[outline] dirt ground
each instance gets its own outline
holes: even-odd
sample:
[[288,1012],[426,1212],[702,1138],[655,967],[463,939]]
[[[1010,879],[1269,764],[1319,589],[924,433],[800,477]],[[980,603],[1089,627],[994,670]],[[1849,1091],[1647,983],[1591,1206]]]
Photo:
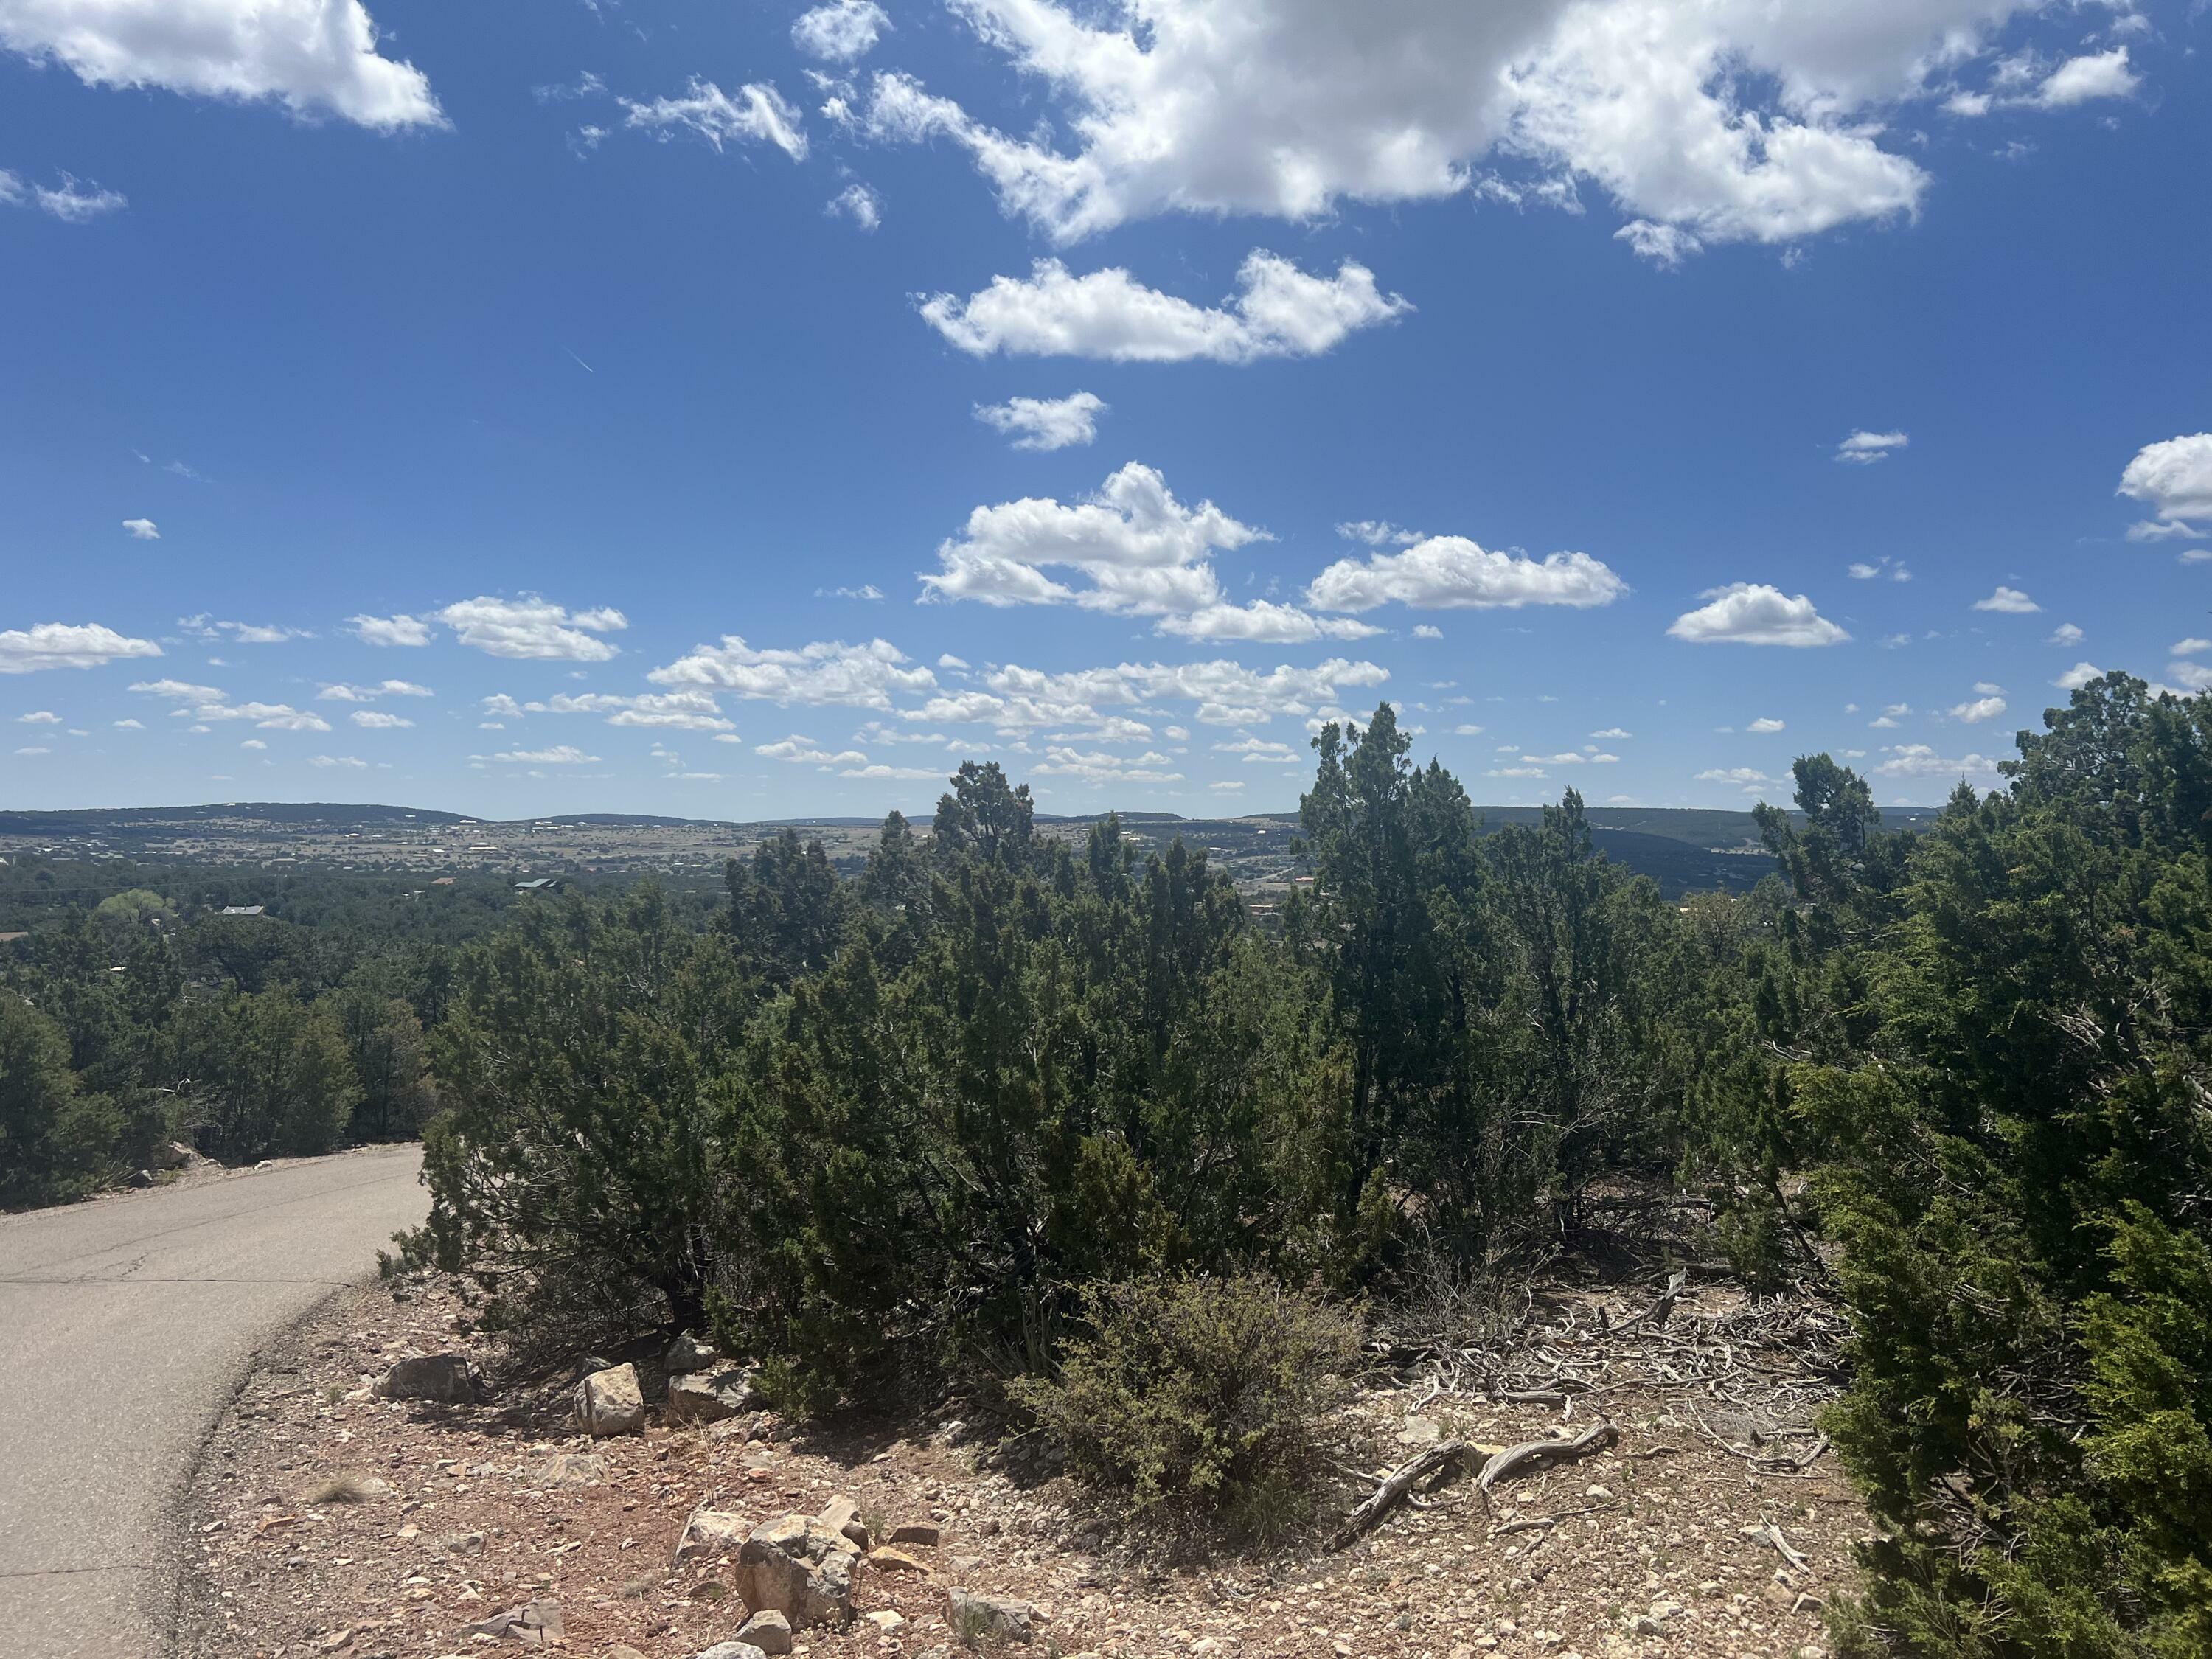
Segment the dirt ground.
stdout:
[[[1868,1519],[1808,1419],[1821,1395],[1736,1297],[1692,1292],[1672,1321],[1638,1324],[1632,1300],[1579,1312],[1530,1338],[1521,1367],[1592,1384],[1565,1405],[1492,1402],[1439,1365],[1369,1390],[1330,1425],[1344,1474],[1307,1542],[1273,1553],[1174,1558],[1102,1521],[1064,1480],[1023,1470],[951,1422],[799,1428],[745,1417],[592,1441],[574,1432],[561,1389],[509,1390],[481,1407],[377,1400],[368,1385],[400,1357],[459,1349],[494,1363],[452,1290],[434,1285],[345,1291],[248,1382],[214,1434],[185,1514],[186,1580],[178,1650],[187,1659],[313,1655],[398,1659],[505,1651],[517,1644],[465,1628],[520,1602],[558,1601],[568,1651],[682,1659],[735,1634],[744,1616],[727,1554],[673,1564],[673,1548],[702,1501],[758,1522],[848,1496],[874,1530],[934,1522],[942,1543],[912,1550],[927,1572],[864,1572],[855,1610],[900,1616],[799,1630],[795,1650],[813,1659],[885,1659],[955,1650],[941,1607],[947,1585],[1034,1604],[1038,1655],[1474,1657],[1478,1655],[1825,1656],[1824,1601],[1853,1583],[1848,1547]],[[1495,1448],[1602,1422],[1621,1431],[1610,1449],[1479,1492],[1465,1471],[1391,1512],[1371,1534],[1335,1553],[1318,1540],[1389,1471],[1441,1436]],[[648,1402],[665,1386],[657,1369],[642,1365]]]

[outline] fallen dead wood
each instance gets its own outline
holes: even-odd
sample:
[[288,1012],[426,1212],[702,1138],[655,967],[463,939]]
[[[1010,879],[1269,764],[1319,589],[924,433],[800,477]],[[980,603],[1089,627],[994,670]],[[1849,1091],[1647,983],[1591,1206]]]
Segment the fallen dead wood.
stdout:
[[1763,1472],[1791,1474],[1802,1472],[1830,1449],[1830,1441],[1825,1433],[1819,1436],[1812,1448],[1800,1457],[1777,1455],[1757,1458],[1751,1461]]
[[1543,1440],[1526,1443],[1501,1450],[1487,1461],[1476,1479],[1478,1490],[1486,1492],[1503,1480],[1557,1463],[1572,1462],[1595,1450],[1611,1447],[1620,1440],[1619,1429],[1608,1423],[1599,1423],[1571,1440]]
[[1564,1520],[1583,1515],[1608,1511],[1619,1506],[1609,1502],[1581,1506],[1560,1511],[1550,1516],[1516,1518],[1490,1529],[1489,1537],[1497,1538],[1527,1531],[1547,1529]]
[[1808,1559],[1790,1546],[1778,1525],[1770,1522],[1755,1531],[1756,1536],[1773,1547],[1793,1569],[1804,1570],[1808,1566]]
[[1385,1477],[1376,1492],[1355,1508],[1327,1541],[1325,1547],[1331,1551],[1340,1550],[1370,1530],[1399,1503],[1407,1498],[1418,1483],[1456,1464],[1475,1447],[1462,1440],[1450,1440],[1427,1449]]

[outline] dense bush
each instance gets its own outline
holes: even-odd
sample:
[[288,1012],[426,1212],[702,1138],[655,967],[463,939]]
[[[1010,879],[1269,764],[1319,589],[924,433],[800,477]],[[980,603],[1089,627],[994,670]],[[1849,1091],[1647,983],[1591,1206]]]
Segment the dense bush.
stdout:
[[1023,1380],[1015,1393],[1065,1450],[1078,1476],[1125,1495],[1131,1509],[1222,1520],[1240,1529],[1275,1535],[1306,1516],[1321,1419],[1349,1394],[1359,1357],[1361,1326],[1338,1309],[1261,1274],[1160,1278],[1092,1287],[1083,1298],[1083,1330],[1066,1343],[1057,1375]]
[[1877,1549],[1869,1616],[1907,1651],[1974,1656],[2212,1653],[2212,701],[2151,698],[2142,683],[2116,674],[2079,692],[2040,734],[2023,734],[2008,792],[1980,798],[1964,788],[1912,857],[1899,910],[1870,975],[1863,1052],[1798,1072],[1796,1109],[1826,1156],[1821,1181],[1856,1322],[1855,1385],[1836,1419],[1838,1439],[1890,1534]]

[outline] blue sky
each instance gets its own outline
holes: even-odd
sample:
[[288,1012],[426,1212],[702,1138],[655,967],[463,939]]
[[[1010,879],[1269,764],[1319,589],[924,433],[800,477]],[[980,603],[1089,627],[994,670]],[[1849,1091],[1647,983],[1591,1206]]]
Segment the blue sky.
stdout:
[[71,806],[244,799],[383,800],[505,816],[600,809],[747,817],[927,810],[959,758],[996,757],[1052,811],[1249,811],[1294,806],[1315,726],[1389,700],[1478,800],[1739,805],[1782,796],[1795,754],[1848,754],[1887,803],[1937,802],[1962,775],[1979,785],[2082,664],[2188,690],[2212,683],[2212,328],[2206,12],[2191,5],[1857,0],[1776,21],[1754,0],[1381,0],[757,3],[547,0],[516,8],[380,0],[0,0],[0,805]]

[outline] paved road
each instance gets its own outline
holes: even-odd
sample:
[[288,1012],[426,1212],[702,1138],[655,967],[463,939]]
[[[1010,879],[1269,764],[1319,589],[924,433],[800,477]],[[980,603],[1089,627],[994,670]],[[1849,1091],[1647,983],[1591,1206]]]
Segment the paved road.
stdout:
[[342,1286],[374,1271],[376,1249],[427,1212],[415,1147],[370,1150],[103,1201],[0,1218],[0,1659],[154,1659],[164,1648],[174,1586],[169,1514],[212,1424],[259,1346]]

